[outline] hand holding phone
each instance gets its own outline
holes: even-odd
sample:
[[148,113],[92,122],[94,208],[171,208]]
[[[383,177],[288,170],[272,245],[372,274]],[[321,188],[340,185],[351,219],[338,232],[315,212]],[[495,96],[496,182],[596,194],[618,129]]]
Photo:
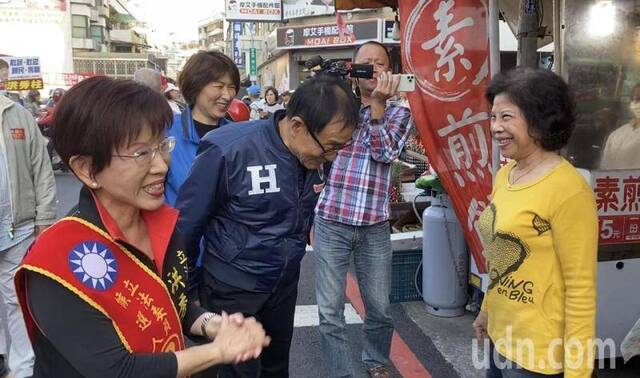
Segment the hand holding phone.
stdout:
[[400,92],[411,92],[415,91],[415,75],[411,74],[401,74],[399,83],[397,91]]

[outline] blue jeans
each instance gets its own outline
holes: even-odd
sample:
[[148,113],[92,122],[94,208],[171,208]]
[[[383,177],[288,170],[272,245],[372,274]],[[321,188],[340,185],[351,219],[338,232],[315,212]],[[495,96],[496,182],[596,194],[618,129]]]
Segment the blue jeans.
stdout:
[[316,292],[319,314],[322,351],[328,377],[349,377],[354,375],[345,324],[344,313],[346,278],[352,256],[353,257],[357,279],[365,307],[366,314],[363,327],[364,337],[364,349],[362,353],[362,360],[366,368],[369,369],[388,364],[393,328],[389,299],[391,280],[391,248],[389,223],[385,222],[370,226],[353,226],[325,220],[317,217],[315,223],[314,251],[316,275]]

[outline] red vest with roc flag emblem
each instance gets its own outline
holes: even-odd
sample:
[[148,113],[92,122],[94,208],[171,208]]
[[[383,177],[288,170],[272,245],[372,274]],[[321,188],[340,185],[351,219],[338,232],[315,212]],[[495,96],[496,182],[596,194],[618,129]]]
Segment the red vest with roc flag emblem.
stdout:
[[122,245],[113,240],[109,234],[87,221],[79,218],[68,217],[59,221],[40,235],[25,258],[16,275],[16,288],[29,334],[33,342],[37,324],[29,311],[26,289],[27,271],[39,273],[57,282],[111,320],[118,335],[126,349],[132,353],[150,353],[176,351],[184,349],[180,318],[165,284],[158,275],[147,267]]

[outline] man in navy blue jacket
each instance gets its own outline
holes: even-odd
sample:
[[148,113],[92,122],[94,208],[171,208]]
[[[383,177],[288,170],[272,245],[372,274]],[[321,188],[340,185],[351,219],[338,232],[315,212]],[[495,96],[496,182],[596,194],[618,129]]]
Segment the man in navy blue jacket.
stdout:
[[339,79],[328,76],[320,76],[309,80],[296,90],[286,110],[277,111],[270,119],[246,122],[214,130],[202,139],[192,168],[178,195],[177,206],[181,213],[178,227],[184,237],[189,260],[190,272],[194,273],[201,237],[205,246],[201,276],[189,275],[191,293],[198,289],[202,306],[214,312],[241,313],[258,318],[272,339],[270,346],[264,350],[260,359],[240,365],[222,367],[219,375],[225,377],[287,377],[300,262],[304,254],[312,216],[318,195],[324,185],[323,164],[334,160],[338,150],[350,142],[358,117],[358,104],[348,85]]

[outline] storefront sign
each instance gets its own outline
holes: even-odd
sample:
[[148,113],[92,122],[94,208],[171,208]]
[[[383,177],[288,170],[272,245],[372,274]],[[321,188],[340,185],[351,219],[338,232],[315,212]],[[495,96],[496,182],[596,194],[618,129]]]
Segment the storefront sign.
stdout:
[[280,0],[254,0],[250,1],[246,0],[225,0],[226,18],[229,21],[245,21],[268,22],[280,22],[282,19],[282,5]]
[[600,245],[609,244],[640,243],[640,170],[617,170],[615,171],[592,171],[592,185],[595,194],[599,217]]
[[243,33],[243,23],[239,22],[231,22],[232,28],[232,46],[233,58],[234,62],[239,69],[243,69],[245,66],[245,59],[244,55],[241,50],[239,44],[239,40]]
[[484,91],[489,81],[489,41],[487,25],[488,6],[485,0],[450,0],[446,1],[400,0],[399,5],[402,29],[402,54],[404,70],[416,76],[417,90],[408,94],[414,120],[422,138],[430,163],[438,173],[453,203],[457,216],[463,227],[478,273],[487,273],[477,223],[481,213],[488,204],[492,183],[492,145],[489,129],[489,107],[484,97]]
[[307,0],[283,0],[283,19],[291,19],[311,16],[332,15],[335,11],[335,0],[315,0],[311,1]]
[[327,47],[358,45],[366,41],[381,41],[380,22],[377,18],[369,20],[346,22],[345,28],[345,32],[341,35],[337,24],[301,25],[302,26],[281,27],[277,29],[277,48],[282,49],[295,49]]

